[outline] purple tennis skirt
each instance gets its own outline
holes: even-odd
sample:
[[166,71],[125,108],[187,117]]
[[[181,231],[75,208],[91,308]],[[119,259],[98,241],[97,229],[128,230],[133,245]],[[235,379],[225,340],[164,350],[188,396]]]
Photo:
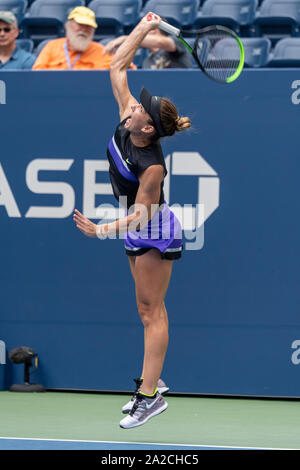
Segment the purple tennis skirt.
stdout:
[[158,249],[160,251],[162,259],[168,259],[172,260],[179,259],[181,256],[183,248],[182,239],[182,229],[179,221],[169,207],[166,202],[159,207],[159,209],[148,223],[143,229],[132,232],[128,232],[125,236],[125,246],[126,254],[130,256],[139,256],[154,248]]

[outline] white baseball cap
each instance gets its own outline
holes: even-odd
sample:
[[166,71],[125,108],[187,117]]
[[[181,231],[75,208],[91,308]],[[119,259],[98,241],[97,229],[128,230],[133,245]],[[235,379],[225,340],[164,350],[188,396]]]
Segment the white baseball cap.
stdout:
[[9,11],[0,11],[0,20],[1,20],[7,23],[12,24],[16,23],[17,25],[17,19],[15,15],[11,12]]

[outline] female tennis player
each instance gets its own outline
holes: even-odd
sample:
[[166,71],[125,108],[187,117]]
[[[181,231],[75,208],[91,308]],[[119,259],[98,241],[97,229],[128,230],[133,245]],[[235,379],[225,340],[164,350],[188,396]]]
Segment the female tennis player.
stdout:
[[147,20],[147,15],[143,18],[119,48],[112,60],[110,74],[112,89],[119,107],[120,121],[108,146],[109,173],[114,194],[118,200],[126,204],[128,211],[126,216],[114,222],[95,225],[75,208],[74,217],[75,224],[85,235],[102,239],[120,234],[125,233],[125,247],[135,285],[137,306],[140,317],[144,327],[144,356],[142,374],[143,379],[139,384],[139,391],[135,393],[129,413],[120,423],[121,428],[132,428],[143,424],[166,409],[168,405],[156,388],[162,370],[168,343],[168,318],[164,300],[171,276],[173,261],[181,257],[182,247],[182,230],[179,222],[164,200],[163,182],[167,172],[160,142],[161,137],[170,136],[191,126],[188,117],[179,117],[176,107],[166,98],[151,95],[144,87],[140,94],[140,103],[130,94],[127,78],[127,69],[144,37],[152,30],[157,28],[161,20],[159,16],[152,13],[152,21]]

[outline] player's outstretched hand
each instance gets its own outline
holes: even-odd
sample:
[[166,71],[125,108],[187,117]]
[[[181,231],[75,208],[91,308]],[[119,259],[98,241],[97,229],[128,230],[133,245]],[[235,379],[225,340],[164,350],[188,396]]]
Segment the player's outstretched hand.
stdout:
[[76,224],[76,227],[85,235],[89,237],[96,238],[96,224],[93,223],[82,214],[76,209],[74,210],[73,219]]

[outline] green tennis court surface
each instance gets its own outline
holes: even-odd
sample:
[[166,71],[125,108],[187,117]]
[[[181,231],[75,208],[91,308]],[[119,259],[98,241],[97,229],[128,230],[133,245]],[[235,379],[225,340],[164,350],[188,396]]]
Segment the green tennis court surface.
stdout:
[[81,449],[84,442],[86,448],[100,448],[129,449],[146,448],[159,449],[193,447],[211,448],[300,449],[300,403],[296,401],[222,398],[182,397],[165,396],[169,406],[164,413],[152,419],[143,426],[127,430],[119,428],[119,422],[122,418],[121,408],[130,398],[125,395],[50,392],[40,393],[16,393],[2,390],[0,394],[0,449]]

